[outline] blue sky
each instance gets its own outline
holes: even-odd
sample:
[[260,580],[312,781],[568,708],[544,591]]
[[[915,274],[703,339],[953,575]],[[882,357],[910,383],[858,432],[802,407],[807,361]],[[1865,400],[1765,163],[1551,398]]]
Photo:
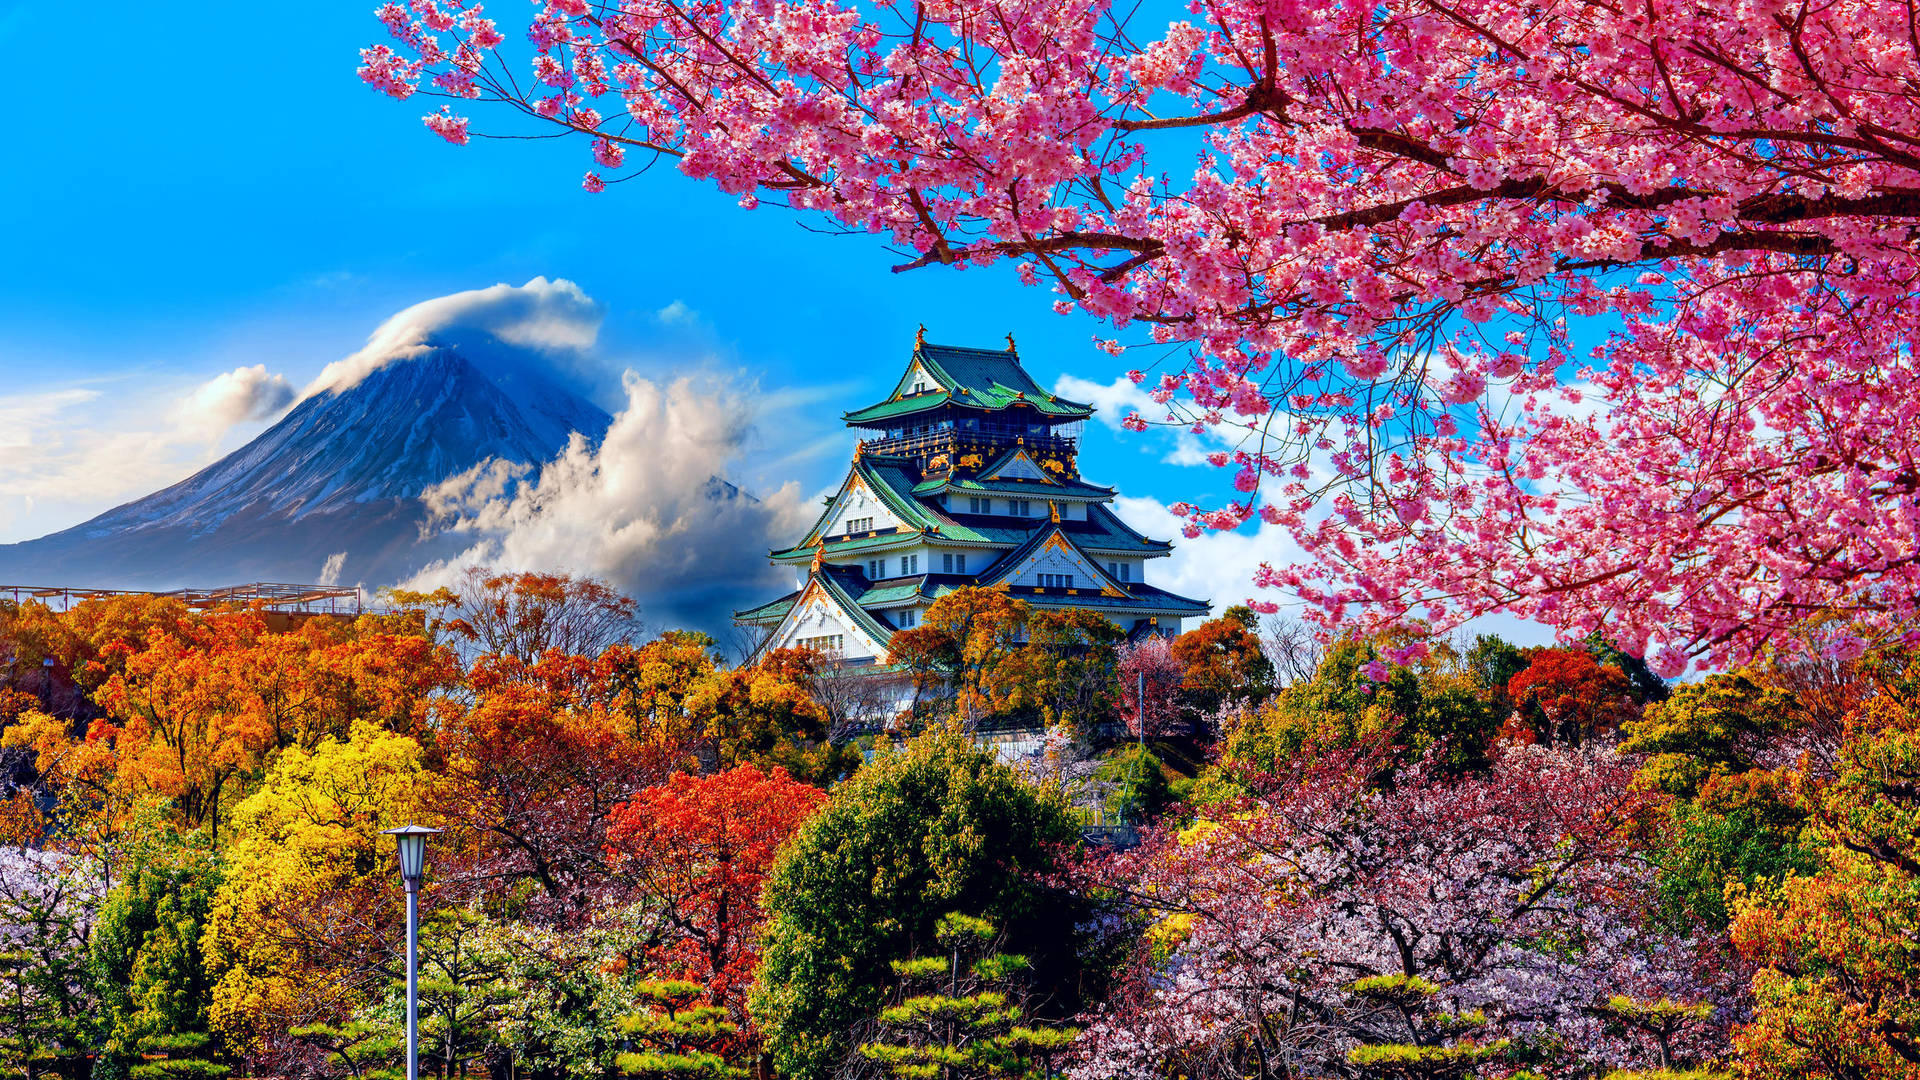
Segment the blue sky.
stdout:
[[[572,279],[607,308],[600,351],[613,364],[656,379],[697,367],[760,385],[759,450],[728,469],[751,488],[793,481],[812,492],[838,479],[853,440],[833,418],[887,392],[922,321],[937,342],[995,345],[1011,330],[1037,379],[1051,386],[1067,375],[1107,385],[1132,364],[1094,351],[1092,320],[1050,312],[1051,293],[1019,286],[1008,272],[932,268],[898,276],[877,238],[819,235],[782,210],[751,211],[666,167],[595,196],[579,189],[584,147],[550,140],[448,146],[421,127],[422,102],[393,103],[355,79],[356,50],[380,37],[370,1],[292,5],[214,1],[187,5],[48,5],[0,2],[0,53],[17,85],[53,90],[15,113],[0,174],[10,257],[0,261],[0,365],[9,389],[0,402],[0,543],[47,533],[176,479],[257,433],[265,421],[242,422],[199,439],[181,434],[176,404],[215,375],[256,364],[300,387],[400,308],[442,294],[541,276]],[[1171,435],[1130,436],[1095,424],[1086,429],[1084,471],[1146,501],[1218,496],[1226,489],[1215,469],[1169,463]],[[1233,591],[1267,546],[1248,537],[1219,537],[1233,552],[1179,560]],[[98,48],[111,60],[76,63],[76,53]],[[608,379],[606,404],[619,404],[617,380]],[[1135,520],[1170,538],[1166,521]],[[1185,587],[1222,596],[1198,578]]]

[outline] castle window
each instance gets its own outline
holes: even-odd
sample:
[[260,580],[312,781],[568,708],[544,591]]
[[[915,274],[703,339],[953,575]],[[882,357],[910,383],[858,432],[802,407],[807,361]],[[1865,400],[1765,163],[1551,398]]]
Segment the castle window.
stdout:
[[867,567],[867,577],[876,580],[885,577],[885,567],[886,559],[868,560]]
[[917,624],[917,612],[911,608],[897,612],[897,624],[899,628],[904,629],[914,628]]
[[975,514],[991,514],[991,499],[977,497],[969,497],[969,512]]
[[873,529],[873,517],[868,517],[856,519],[848,519],[846,526],[846,532],[853,533],[869,531]]
[[901,575],[912,575],[919,572],[919,555],[915,555],[903,556],[901,560]]
[[840,634],[832,634],[798,639],[797,643],[800,647],[814,650],[825,653],[838,653],[843,650],[844,636]]
[[1044,588],[1074,588],[1074,575],[1066,574],[1055,574],[1043,573],[1038,575],[1040,586]]
[[943,573],[966,573],[966,553],[949,553],[942,554]]
[[1108,563],[1109,574],[1118,581],[1125,582],[1130,581],[1130,564],[1122,563]]
[[1008,500],[1008,513],[1015,516],[1031,516],[1030,500]]

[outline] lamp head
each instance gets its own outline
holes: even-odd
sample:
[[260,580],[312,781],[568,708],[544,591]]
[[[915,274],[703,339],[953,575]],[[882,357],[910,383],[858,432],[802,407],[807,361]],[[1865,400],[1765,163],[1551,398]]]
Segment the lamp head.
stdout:
[[402,878],[409,882],[419,882],[424,869],[426,838],[443,830],[415,825],[383,830],[383,834],[395,836]]

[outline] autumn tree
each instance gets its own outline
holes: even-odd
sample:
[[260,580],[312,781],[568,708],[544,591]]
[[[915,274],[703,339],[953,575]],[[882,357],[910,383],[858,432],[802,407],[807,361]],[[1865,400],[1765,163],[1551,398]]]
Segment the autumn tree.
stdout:
[[636,987],[644,1008],[620,1019],[620,1030],[634,1042],[636,1048],[619,1054],[614,1064],[621,1075],[636,1080],[744,1080],[749,1070],[732,1063],[740,1056],[728,1046],[737,1030],[724,1008],[700,1002],[702,987],[697,983],[675,980],[649,980]]
[[1810,826],[1820,860],[1812,871],[1757,886],[1736,897],[1732,936],[1740,951],[1763,967],[1753,978],[1754,1018],[1736,1038],[1747,1073],[1755,1077],[1906,1078],[1920,1075],[1920,955],[1913,945],[1920,935],[1920,711],[1920,687],[1908,657],[1886,675],[1877,692],[1851,715],[1832,780],[1810,793]]
[[1209,620],[1175,638],[1172,644],[1172,657],[1184,667],[1181,689],[1185,705],[1203,715],[1213,714],[1232,703],[1253,703],[1263,699],[1272,691],[1275,675],[1273,664],[1266,656],[1258,632],[1258,615],[1249,607],[1238,605],[1228,608],[1220,617]]
[[1115,705],[1117,685],[1114,674],[1123,634],[1115,622],[1093,611],[1031,610],[1026,617],[1024,642],[1001,659],[988,679],[987,689],[995,712],[1031,715],[1047,726],[1062,724],[1081,731],[1107,718]]
[[831,718],[811,687],[817,661],[811,654],[777,649],[750,666],[717,671],[705,675],[690,688],[684,702],[694,741],[696,762],[704,767],[728,768],[747,764],[763,769],[779,768],[804,781],[822,786],[853,770],[859,763],[858,751],[831,739]]
[[917,693],[940,704],[951,698],[954,714],[971,723],[991,713],[993,677],[1000,664],[1017,650],[1030,606],[999,591],[963,585],[930,604],[917,627],[896,633],[888,646],[895,661],[912,671]]
[[[311,752],[296,746],[280,752],[255,791],[235,807],[224,857],[226,875],[211,905],[204,941],[212,984],[209,1007],[212,1025],[230,1043],[257,1060],[290,1053],[287,1031],[323,1022],[338,1023],[383,990],[392,972],[391,943],[399,929],[392,842],[380,830],[410,823],[437,824],[449,801],[446,783],[427,768],[425,751],[411,737],[384,731],[362,722],[343,740],[324,738]],[[454,843],[437,845],[434,859],[442,864],[459,853]]]
[[853,1026],[876,1015],[894,981],[890,963],[931,947],[938,917],[949,910],[991,920],[1007,934],[1007,947],[1033,962],[1036,992],[1059,1009],[1071,1009],[1087,972],[1081,954],[1084,901],[1051,888],[1040,876],[1064,869],[1065,854],[1079,842],[1079,827],[1059,793],[1035,789],[959,734],[942,732],[921,736],[900,752],[883,754],[835,790],[831,800],[802,826],[776,858],[761,899],[768,914],[764,952],[750,1006],[776,1070],[797,1080],[829,1077],[855,1046]]
[[710,776],[675,774],[616,809],[607,837],[615,871],[634,897],[641,935],[652,944],[641,961],[647,971],[696,984],[705,1000],[724,1010],[734,1024],[746,1023],[745,998],[760,956],[761,890],[779,848],[826,798],[819,789],[793,779],[776,766],[768,775],[748,764]]
[[1528,666],[1509,680],[1506,692],[1515,710],[1501,733],[1529,743],[1576,745],[1610,731],[1637,715],[1628,681],[1619,668],[1601,664],[1585,649],[1538,649],[1529,658]]
[[530,663],[513,656],[486,654],[476,659],[467,681],[472,703],[450,718],[435,743],[447,759],[446,773],[463,796],[456,801],[460,820],[487,844],[485,872],[499,882],[528,881],[539,887],[549,917],[575,919],[586,916],[596,890],[606,886],[605,831],[614,809],[679,763],[683,750],[635,733],[633,719],[621,711],[621,690],[605,657],[600,660],[549,650]]
[[636,602],[604,583],[566,574],[531,572],[502,572],[483,567],[468,567],[444,593],[400,593],[395,596],[400,603],[436,610],[450,633],[466,641],[474,651],[510,657],[531,664],[549,650],[578,655],[597,656],[609,646],[629,640],[639,632]]

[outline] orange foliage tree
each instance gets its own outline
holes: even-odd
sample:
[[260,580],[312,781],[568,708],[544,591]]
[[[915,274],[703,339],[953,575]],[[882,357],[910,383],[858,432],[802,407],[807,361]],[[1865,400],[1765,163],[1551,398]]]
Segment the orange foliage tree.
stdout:
[[1589,652],[1577,649],[1544,648],[1532,652],[1529,666],[1508,680],[1507,692],[1515,707],[1501,734],[1528,743],[1577,745],[1595,735],[1610,731],[1637,714],[1631,694],[1631,684],[1618,666],[1599,664]]
[[760,930],[764,919],[759,896],[777,850],[827,797],[776,767],[769,774],[744,765],[706,777],[678,773],[617,809],[607,840],[619,872],[641,901],[634,909],[646,924],[641,938],[656,944],[637,960],[650,972],[692,981],[704,986],[711,1001],[728,1009],[737,1023],[747,1023],[744,1001],[759,957]]
[[1274,669],[1262,646],[1257,631],[1257,616],[1250,608],[1240,605],[1228,608],[1221,617],[1206,621],[1173,640],[1172,656],[1184,669],[1181,689],[1188,706],[1209,714],[1233,702],[1256,702],[1267,696],[1273,689]]

